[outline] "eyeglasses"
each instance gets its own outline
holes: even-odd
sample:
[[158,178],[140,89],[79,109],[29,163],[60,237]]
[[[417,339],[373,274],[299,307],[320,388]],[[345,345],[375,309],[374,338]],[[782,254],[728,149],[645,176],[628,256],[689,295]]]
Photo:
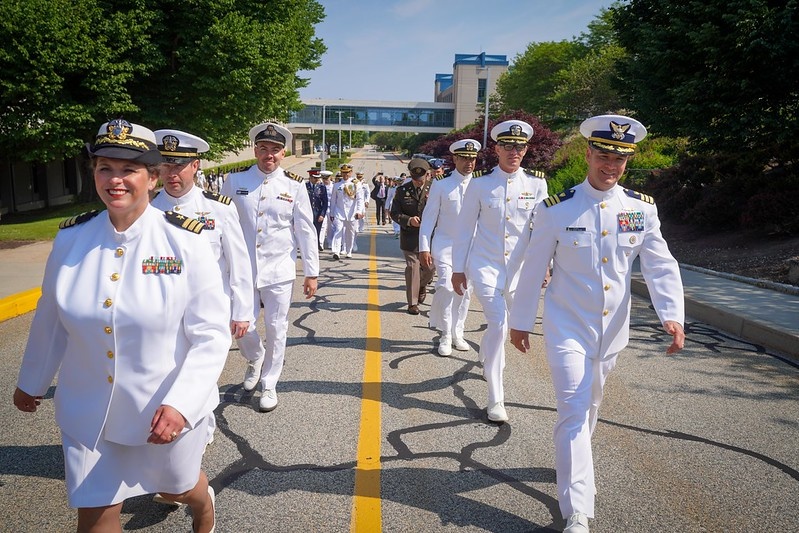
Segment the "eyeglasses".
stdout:
[[521,153],[527,148],[527,144],[504,143],[499,145],[507,152],[514,151]]

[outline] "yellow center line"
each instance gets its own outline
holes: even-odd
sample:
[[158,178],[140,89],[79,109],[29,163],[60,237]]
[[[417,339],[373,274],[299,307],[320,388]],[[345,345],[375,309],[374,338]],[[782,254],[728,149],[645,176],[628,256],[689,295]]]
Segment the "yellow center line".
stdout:
[[370,241],[369,274],[369,287],[367,297],[367,311],[366,344],[363,378],[360,429],[358,444],[351,531],[360,533],[367,532],[381,532],[382,526],[380,491],[381,449],[381,370],[382,358],[376,250],[376,232],[372,227]]

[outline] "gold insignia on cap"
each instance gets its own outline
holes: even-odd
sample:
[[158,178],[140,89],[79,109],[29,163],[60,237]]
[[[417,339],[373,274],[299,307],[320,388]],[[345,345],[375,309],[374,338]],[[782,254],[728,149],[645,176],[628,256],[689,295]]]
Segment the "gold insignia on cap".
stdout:
[[475,147],[474,143],[470,142],[466,142],[464,148],[468,151],[475,151]]
[[127,121],[123,119],[114,119],[108,123],[107,128],[108,136],[112,139],[125,140],[128,134],[131,132],[132,128],[131,124]]
[[620,125],[614,121],[610,121],[610,127],[613,132],[612,137],[617,140],[623,140],[627,132],[630,128],[632,124],[626,124]]
[[175,152],[179,145],[179,139],[172,135],[168,135],[163,138],[163,143],[165,150],[171,152]]
[[514,136],[521,136],[522,132],[522,130],[521,126],[517,124],[513,124],[510,128],[510,133]]

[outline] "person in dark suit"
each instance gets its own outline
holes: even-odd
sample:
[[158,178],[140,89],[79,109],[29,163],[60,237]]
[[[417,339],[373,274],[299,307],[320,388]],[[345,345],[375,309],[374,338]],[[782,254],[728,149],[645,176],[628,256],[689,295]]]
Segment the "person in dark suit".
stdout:
[[[328,209],[328,198],[327,189],[320,179],[321,174],[319,169],[309,169],[309,181],[306,182],[306,186],[309,196],[313,213],[313,221],[317,234],[317,242],[319,242],[323,222]],[[322,244],[319,244],[319,251],[323,250]]]
[[384,173],[380,172],[372,178],[373,186],[374,186],[371,192],[371,198],[375,201],[376,215],[376,225],[384,225],[387,223],[386,202],[389,186],[387,178],[382,174]]
[[400,225],[400,248],[403,252],[406,262],[405,274],[406,286],[406,295],[409,314],[418,315],[419,311],[418,305],[424,302],[426,295],[426,286],[432,280],[435,270],[430,266],[421,264],[419,257],[419,232],[421,224],[421,219],[430,189],[430,182],[428,178],[430,169],[429,163],[425,159],[415,158],[410,161],[408,166],[412,178],[405,184],[398,187],[391,205],[390,215],[393,220]]

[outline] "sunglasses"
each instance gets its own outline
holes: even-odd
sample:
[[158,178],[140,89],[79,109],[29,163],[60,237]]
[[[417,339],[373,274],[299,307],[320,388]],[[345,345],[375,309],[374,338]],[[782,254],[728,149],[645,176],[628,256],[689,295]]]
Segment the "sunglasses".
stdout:
[[507,152],[514,151],[521,153],[527,148],[527,144],[504,143],[499,145]]

